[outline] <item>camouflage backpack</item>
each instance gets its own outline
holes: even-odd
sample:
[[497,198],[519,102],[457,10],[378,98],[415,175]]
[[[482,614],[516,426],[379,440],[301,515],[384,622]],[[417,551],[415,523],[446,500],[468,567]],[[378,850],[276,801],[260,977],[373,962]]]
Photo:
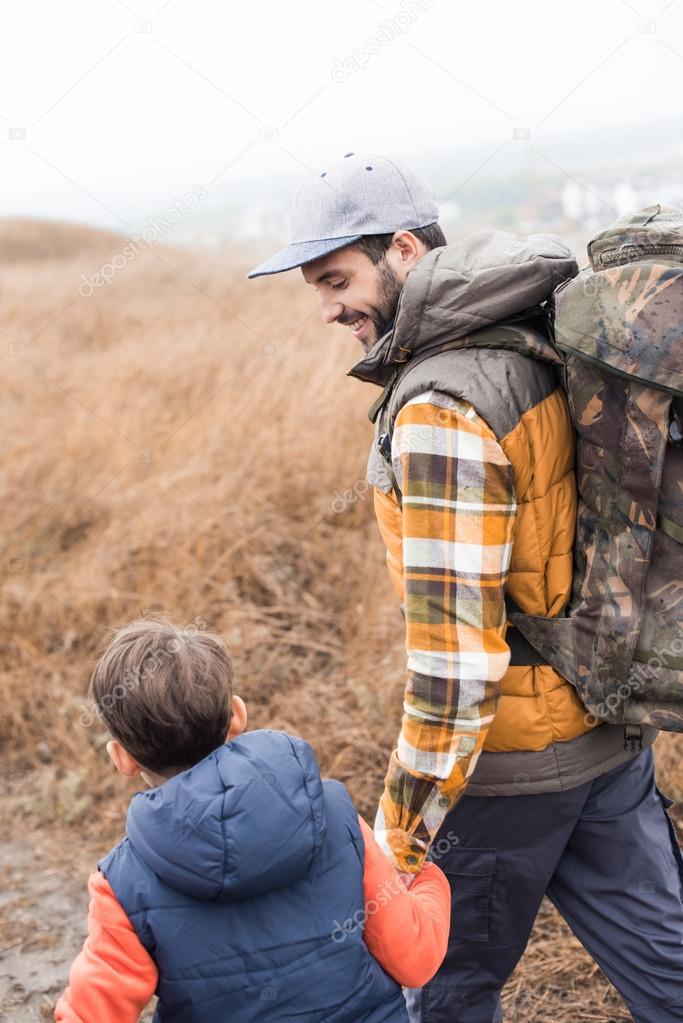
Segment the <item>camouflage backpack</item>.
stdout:
[[588,246],[590,266],[557,288],[554,298],[555,345],[564,358],[564,383],[576,431],[578,508],[572,598],[564,616],[552,619],[511,612],[508,618],[547,661],[575,685],[584,704],[596,719],[625,724],[626,742],[637,749],[642,724],[682,733],[683,727],[683,211],[655,205],[623,219],[595,237]]

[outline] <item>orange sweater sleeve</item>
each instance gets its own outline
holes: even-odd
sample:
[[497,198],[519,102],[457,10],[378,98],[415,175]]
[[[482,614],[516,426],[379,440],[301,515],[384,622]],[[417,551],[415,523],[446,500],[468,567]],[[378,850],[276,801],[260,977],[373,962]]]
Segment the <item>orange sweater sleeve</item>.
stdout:
[[116,898],[106,878],[99,871],[90,875],[88,887],[91,898],[88,915],[88,935],[82,950],[71,966],[68,986],[58,1001],[55,1010],[55,1020],[62,1023],[137,1023],[141,1012],[153,995],[157,985],[158,971],[153,961],[139,940],[131,922]]
[[408,890],[405,886],[393,864],[376,841],[373,831],[364,819],[358,815],[365,845],[364,870],[365,920],[363,937],[370,952],[394,980],[406,987],[421,987],[434,976],[446,954],[450,925],[451,899],[450,886],[444,874],[436,864],[426,861]]

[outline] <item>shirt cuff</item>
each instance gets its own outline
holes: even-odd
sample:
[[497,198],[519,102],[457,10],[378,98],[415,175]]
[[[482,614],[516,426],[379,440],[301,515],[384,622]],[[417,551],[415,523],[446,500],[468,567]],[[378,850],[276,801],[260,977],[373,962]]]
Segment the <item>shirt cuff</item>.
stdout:
[[376,828],[374,834],[376,840],[382,849],[392,862],[396,869],[405,873],[414,874],[419,872],[428,853],[428,847],[414,836],[400,829],[384,830]]

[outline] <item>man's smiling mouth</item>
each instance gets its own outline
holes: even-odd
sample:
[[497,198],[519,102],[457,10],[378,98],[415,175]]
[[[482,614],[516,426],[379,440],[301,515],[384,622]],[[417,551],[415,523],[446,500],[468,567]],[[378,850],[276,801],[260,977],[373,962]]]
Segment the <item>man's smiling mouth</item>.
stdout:
[[348,325],[354,335],[357,336],[363,328],[367,322],[368,318],[365,314],[352,321]]

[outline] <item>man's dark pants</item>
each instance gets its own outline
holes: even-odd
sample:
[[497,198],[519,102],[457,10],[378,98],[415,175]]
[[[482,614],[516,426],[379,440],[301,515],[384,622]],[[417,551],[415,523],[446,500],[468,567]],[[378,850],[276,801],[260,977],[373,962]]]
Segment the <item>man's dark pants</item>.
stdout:
[[525,949],[543,894],[547,894],[579,939],[623,997],[637,1023],[666,1023],[683,1020],[683,861],[666,808],[671,802],[655,787],[653,752],[649,749],[628,762],[579,787],[561,793],[491,797],[463,797],[446,818],[430,855],[447,874],[453,891],[451,932],[446,960],[433,980],[424,988],[405,992],[412,1023],[497,1023],[501,1020],[500,991]]

